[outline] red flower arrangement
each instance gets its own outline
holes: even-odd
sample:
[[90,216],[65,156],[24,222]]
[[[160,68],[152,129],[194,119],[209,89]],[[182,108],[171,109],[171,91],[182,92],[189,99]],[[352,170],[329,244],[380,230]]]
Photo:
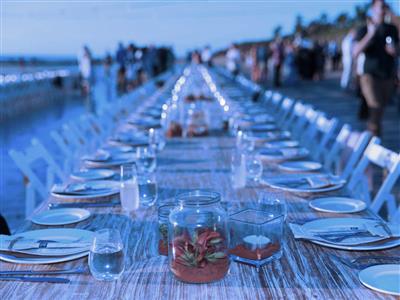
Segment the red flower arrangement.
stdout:
[[176,237],[172,242],[172,255],[171,270],[177,277],[183,281],[195,283],[204,283],[218,280],[224,277],[229,267],[229,260],[226,254],[226,240],[219,232],[208,229],[201,229],[194,232],[193,236],[190,236],[186,231],[181,235]]

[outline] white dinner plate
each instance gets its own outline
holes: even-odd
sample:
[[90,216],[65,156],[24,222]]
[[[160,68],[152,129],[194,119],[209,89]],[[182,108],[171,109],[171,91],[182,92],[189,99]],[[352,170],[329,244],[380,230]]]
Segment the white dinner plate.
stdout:
[[276,125],[272,124],[255,124],[251,126],[250,126],[249,130],[259,132],[272,131],[277,130],[277,129]]
[[86,169],[76,172],[74,172],[70,175],[71,179],[82,181],[106,179],[113,177],[115,174],[115,172],[111,170],[107,169]]
[[87,209],[73,208],[61,208],[59,209],[55,209],[44,211],[38,214],[34,215],[31,219],[32,222],[41,225],[64,225],[76,223],[85,220],[90,217],[90,213]]
[[68,185],[68,187],[65,192],[63,187],[56,186],[52,188],[51,195],[63,199],[88,199],[92,198],[103,197],[113,195],[119,193],[119,182],[115,181],[97,180],[99,181],[90,181],[82,183],[76,183]]
[[322,164],[318,162],[310,161],[287,161],[289,162],[284,162],[278,165],[278,168],[285,171],[295,171],[299,172],[316,171],[321,169],[322,168]]
[[259,151],[259,155],[261,159],[271,161],[280,161],[285,160],[298,159],[303,158],[308,156],[310,152],[305,148],[284,148],[282,149],[264,149]]
[[292,174],[296,176],[277,177],[263,178],[262,181],[265,184],[273,188],[296,193],[318,193],[332,191],[337,190],[343,187],[346,182],[343,180],[339,179],[333,184],[329,186],[325,187],[317,188],[313,188],[307,183],[302,183],[298,181],[305,177],[298,174]]
[[367,207],[366,203],[360,200],[346,197],[328,197],[324,198],[319,198],[309,202],[309,206],[317,211],[333,213],[354,213],[362,211]]
[[[343,228],[343,227],[347,228],[350,226],[362,226],[369,219],[359,218],[325,218],[308,222],[303,225],[307,231],[320,231],[339,230]],[[335,244],[327,242],[312,240],[307,240],[313,243],[323,246],[331,248],[343,250],[360,251],[368,251],[381,250],[395,247],[400,245],[400,238],[390,238],[366,244],[352,245]]]
[[294,140],[283,140],[279,141],[273,141],[265,144],[265,147],[270,148],[290,148],[297,147],[299,146],[299,142]]
[[65,262],[81,258],[87,256],[89,253],[89,251],[85,251],[83,252],[71,255],[61,256],[54,256],[50,257],[44,256],[38,256],[36,257],[19,255],[18,253],[11,253],[7,252],[7,253],[0,252],[0,260],[11,263],[28,264],[49,264]]
[[89,160],[89,159],[84,160],[86,166],[89,167],[101,167],[105,168],[116,167],[121,165],[135,162],[137,156],[133,153],[122,153],[120,154],[113,154],[108,160],[102,161]]
[[380,265],[375,265],[367,268],[359,272],[358,276],[361,283],[367,287],[373,290],[384,293],[392,295],[400,296],[400,264],[384,264]]
[[[21,250],[23,253],[8,251],[0,251],[0,259],[12,259],[12,256],[15,260],[26,261],[33,264],[35,260],[46,261],[49,259],[55,262],[67,261],[59,259],[64,259],[68,256],[79,256],[75,258],[84,256],[83,253],[86,253],[90,250],[86,248],[39,248],[35,249]],[[73,242],[86,243],[91,244],[94,236],[92,231],[70,228],[56,228],[50,229],[34,230],[16,234],[12,236],[13,238],[22,237],[25,239],[57,241],[65,243]]]

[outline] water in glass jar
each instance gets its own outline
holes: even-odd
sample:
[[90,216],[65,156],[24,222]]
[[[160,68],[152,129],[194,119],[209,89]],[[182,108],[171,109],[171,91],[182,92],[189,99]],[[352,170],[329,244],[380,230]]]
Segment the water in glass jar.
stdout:
[[118,245],[104,245],[90,251],[89,256],[89,264],[90,270],[93,276],[98,280],[115,280],[120,277],[124,270],[124,255],[122,246]]

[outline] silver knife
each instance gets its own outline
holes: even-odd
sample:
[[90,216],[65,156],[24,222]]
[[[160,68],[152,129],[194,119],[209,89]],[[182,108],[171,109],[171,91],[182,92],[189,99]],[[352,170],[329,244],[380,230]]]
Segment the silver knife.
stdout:
[[70,283],[70,280],[66,278],[54,277],[38,277],[18,276],[0,276],[0,280],[11,281],[33,282],[39,282],[58,283]]
[[96,203],[80,202],[77,202],[73,203],[51,203],[47,206],[51,209],[58,208],[73,208],[78,207],[82,208],[87,207],[111,207],[115,206],[120,205],[120,202],[112,202]]
[[16,270],[4,271],[0,271],[0,276],[5,275],[50,275],[71,274],[82,274],[86,273],[86,270],[82,268],[77,268],[79,269],[63,270],[44,270],[40,271],[30,270]]

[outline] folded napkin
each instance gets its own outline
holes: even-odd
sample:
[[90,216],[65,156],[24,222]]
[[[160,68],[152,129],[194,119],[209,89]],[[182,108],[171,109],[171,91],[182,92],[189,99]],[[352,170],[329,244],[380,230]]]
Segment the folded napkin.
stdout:
[[21,237],[10,236],[6,235],[0,235],[0,251],[18,251],[34,249],[42,249],[44,248],[49,249],[72,248],[89,248],[92,244],[89,242],[82,242],[76,241],[72,242],[66,241],[48,241],[45,244],[43,241],[32,239],[25,239]]
[[103,193],[110,190],[112,188],[108,187],[95,187],[89,186],[83,183],[84,184],[57,184],[53,185],[52,189],[51,190],[52,193],[68,195],[83,195],[92,194]]
[[107,151],[102,150],[98,150],[94,155],[87,155],[83,157],[83,160],[88,160],[96,162],[103,162],[107,161],[111,158],[111,154]]
[[323,188],[339,184],[343,182],[343,181],[344,180],[339,177],[335,176],[323,175],[318,175],[314,176],[310,176],[305,178],[310,187],[316,189]]
[[[337,230],[326,228],[327,229],[322,228],[317,230],[316,229],[310,230],[306,228],[305,224],[301,225],[292,223],[289,223],[289,226],[296,240],[297,239],[303,239],[312,240],[341,245],[356,245],[374,242],[391,237],[392,235],[387,232],[382,225],[382,222],[378,221],[368,221],[358,227],[356,226],[344,226]],[[347,236],[347,238],[335,243],[330,240],[330,238],[340,237],[343,236]]]

